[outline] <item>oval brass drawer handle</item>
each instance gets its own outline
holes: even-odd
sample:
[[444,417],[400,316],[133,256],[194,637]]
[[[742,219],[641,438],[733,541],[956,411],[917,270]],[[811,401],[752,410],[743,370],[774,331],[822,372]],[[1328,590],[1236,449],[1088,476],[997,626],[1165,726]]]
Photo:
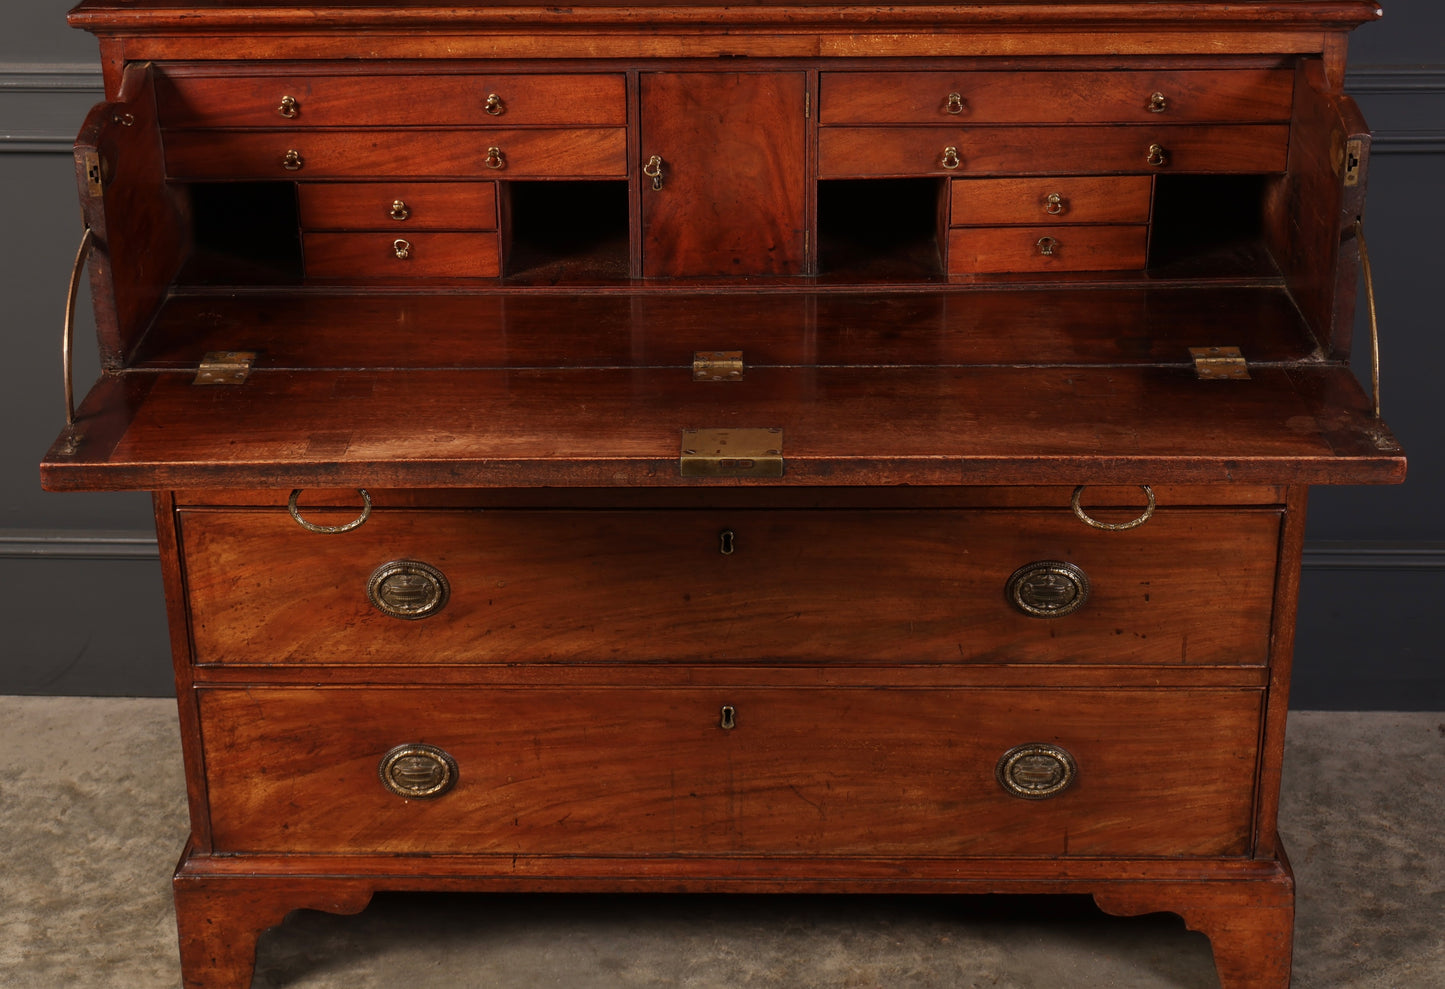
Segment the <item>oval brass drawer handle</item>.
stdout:
[[378,765],[378,774],[381,784],[392,794],[408,799],[433,799],[443,795],[455,786],[459,774],[457,762],[449,753],[433,745],[414,743],[395,746],[383,755]]
[[450,587],[448,579],[441,570],[427,563],[411,560],[395,560],[383,564],[375,570],[368,580],[367,595],[373,606],[389,617],[407,620],[421,620],[442,611],[449,599]]
[[1142,525],[1152,517],[1156,507],[1156,499],[1150,485],[1139,485],[1146,497],[1147,505],[1143,513],[1136,519],[1123,523],[1104,523],[1090,517],[1081,506],[1080,501],[1086,486],[1080,485],[1074,490],[1071,500],[1071,506],[1075,516],[1091,527],[1108,531],[1125,531]]
[[292,491],[288,500],[288,512],[296,523],[306,530],[321,534],[338,534],[356,529],[367,521],[372,511],[372,503],[367,489],[359,488],[357,490],[363,502],[363,509],[359,517],[350,522],[334,526],[326,526],[310,522],[302,518],[298,509],[298,501],[303,489],[296,489]]
[[1075,759],[1069,752],[1061,747],[1045,743],[1027,743],[1010,749],[1001,756],[996,765],[995,776],[1000,785],[1010,795],[1024,799],[1039,800],[1056,796],[1069,788],[1076,780],[1078,771]]
[[1076,565],[1060,561],[1037,561],[1025,565],[1014,572],[1006,583],[1006,598],[1013,607],[1027,616],[1038,618],[1056,618],[1066,616],[1080,609],[1087,602],[1090,591],[1090,582],[1084,571]]

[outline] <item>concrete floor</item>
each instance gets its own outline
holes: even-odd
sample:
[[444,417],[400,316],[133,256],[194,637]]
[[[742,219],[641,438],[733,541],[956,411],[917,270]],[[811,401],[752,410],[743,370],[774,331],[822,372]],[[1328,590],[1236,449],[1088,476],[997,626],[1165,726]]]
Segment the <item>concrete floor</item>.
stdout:
[[[1207,941],[1170,914],[1129,920],[1105,917],[1085,898],[986,897],[486,896],[391,894],[354,918],[299,912],[262,938],[254,989],[472,989],[662,989],[924,989],[994,987],[1021,989],[1200,989],[1217,986]],[[167,879],[185,835],[183,789],[173,705],[169,701],[0,697],[0,909],[0,985],[7,989],[170,989],[180,984]],[[1439,989],[1445,979],[1445,714],[1297,713],[1291,717],[1281,823],[1299,883],[1295,989]]]

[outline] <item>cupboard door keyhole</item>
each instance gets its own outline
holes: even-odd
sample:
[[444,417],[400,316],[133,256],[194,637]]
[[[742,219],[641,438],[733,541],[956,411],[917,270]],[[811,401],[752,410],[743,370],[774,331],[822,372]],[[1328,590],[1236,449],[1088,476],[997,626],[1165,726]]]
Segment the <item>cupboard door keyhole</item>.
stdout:
[[722,555],[731,555],[735,552],[736,544],[736,537],[734,531],[730,529],[724,529],[719,536],[719,550]]
[[724,705],[721,707],[719,727],[725,730],[731,730],[736,727],[736,713],[735,708],[731,705]]

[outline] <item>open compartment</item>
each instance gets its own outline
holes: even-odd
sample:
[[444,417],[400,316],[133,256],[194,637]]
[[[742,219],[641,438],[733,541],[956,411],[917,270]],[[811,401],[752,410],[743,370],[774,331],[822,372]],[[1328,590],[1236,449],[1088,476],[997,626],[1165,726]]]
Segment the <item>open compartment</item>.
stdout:
[[1271,182],[1278,177],[1260,175],[1222,174],[1214,175],[1162,175],[1156,176],[1148,264],[1149,274],[1162,277],[1277,277],[1280,271],[1269,250],[1265,232],[1265,202]]
[[940,230],[946,229],[947,179],[937,178],[905,178],[901,179],[839,179],[819,181],[817,194],[818,266],[820,275],[870,281],[934,280],[943,274]]
[[626,180],[589,180],[585,181],[523,181],[503,183],[498,187],[503,241],[503,275],[511,280],[543,283],[621,279],[629,277],[629,210]]
[[299,227],[295,184],[290,182],[212,182],[181,186],[191,220],[191,251],[177,281],[195,285],[253,284],[296,284],[303,278],[303,255]]

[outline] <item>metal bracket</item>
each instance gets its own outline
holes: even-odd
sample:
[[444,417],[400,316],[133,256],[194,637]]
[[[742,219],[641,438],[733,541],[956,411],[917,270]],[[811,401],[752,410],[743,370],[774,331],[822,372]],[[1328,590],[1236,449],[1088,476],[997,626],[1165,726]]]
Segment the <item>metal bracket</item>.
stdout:
[[701,351],[694,353],[692,369],[694,381],[734,381],[742,379],[744,372],[743,351]]
[[782,428],[714,428],[710,429],[683,429],[681,439],[680,469],[682,477],[758,477],[775,478],[784,476],[783,433]]
[[1363,142],[1360,138],[1346,140],[1344,154],[1344,169],[1343,186],[1348,187],[1356,187],[1359,182],[1362,162]]
[[257,353],[252,351],[225,351],[221,352],[209,352],[204,355],[198,367],[197,375],[193,381],[193,385],[231,385],[244,383],[251,372]]
[[92,150],[83,151],[83,162],[86,176],[88,193],[93,198],[101,197],[104,192],[104,178],[99,152]]
[[1202,380],[1246,380],[1250,378],[1247,362],[1238,347],[1228,346],[1226,347],[1193,347],[1189,348],[1198,378]]

